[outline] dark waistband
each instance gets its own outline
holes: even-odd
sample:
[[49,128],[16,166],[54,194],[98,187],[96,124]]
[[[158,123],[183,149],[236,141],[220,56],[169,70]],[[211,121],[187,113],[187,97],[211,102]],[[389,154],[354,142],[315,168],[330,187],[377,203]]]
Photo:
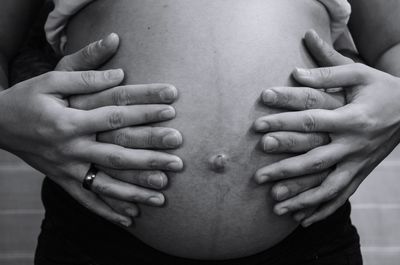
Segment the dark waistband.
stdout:
[[[351,224],[350,217],[351,208],[349,201],[335,213],[325,220],[307,228],[298,227],[294,232],[277,245],[258,254],[249,257],[225,261],[204,262],[173,257],[153,249],[119,227],[108,222],[90,212],[78,203],[56,184],[46,177],[43,185],[42,198],[46,211],[46,220],[43,225],[49,224],[59,234],[74,244],[86,249],[88,255],[103,261],[109,258],[120,261],[115,264],[132,264],[125,261],[142,260],[138,264],[151,264],[146,262],[149,258],[153,261],[158,260],[163,261],[162,264],[183,264],[187,265],[194,264],[260,264],[260,260],[268,264],[291,264],[285,261],[285,257],[289,256],[292,261],[297,256],[302,259],[312,259],[317,250],[324,246],[329,253],[329,248],[336,248],[337,244],[330,244],[340,237],[340,244],[345,244],[359,239],[357,233]],[[100,264],[109,264],[105,262]]]

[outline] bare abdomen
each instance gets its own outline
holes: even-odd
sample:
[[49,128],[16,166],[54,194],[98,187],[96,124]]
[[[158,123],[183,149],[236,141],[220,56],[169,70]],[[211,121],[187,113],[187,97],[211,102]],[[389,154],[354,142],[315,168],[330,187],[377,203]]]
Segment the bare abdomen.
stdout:
[[[171,83],[180,90],[180,100],[174,104],[177,111],[177,118],[165,124],[181,131],[184,137],[184,146],[175,152],[185,161],[185,170],[177,174],[170,174],[170,187],[165,193],[168,201],[166,207],[161,209],[141,206],[142,216],[135,221],[135,226],[128,231],[153,247],[170,254],[189,258],[210,259],[221,259],[241,257],[265,250],[279,242],[298,226],[288,217],[278,217],[271,212],[273,202],[269,196],[269,187],[254,184],[251,177],[257,169],[278,160],[283,157],[263,154],[257,147],[260,136],[251,131],[252,122],[258,117],[273,112],[258,103],[262,89],[271,86],[292,85],[290,74],[295,66],[313,66],[304,49],[301,39],[307,29],[314,28],[329,40],[328,15],[317,1],[303,0],[208,0],[204,1],[172,0],[99,0],[89,6],[74,18],[70,25],[68,33],[69,40],[68,51],[72,52],[112,32],[116,32],[121,36],[122,42],[118,55],[105,67],[122,67],[126,72],[126,83]],[[210,159],[218,159],[218,155],[224,155],[226,160],[223,171],[211,166]]]

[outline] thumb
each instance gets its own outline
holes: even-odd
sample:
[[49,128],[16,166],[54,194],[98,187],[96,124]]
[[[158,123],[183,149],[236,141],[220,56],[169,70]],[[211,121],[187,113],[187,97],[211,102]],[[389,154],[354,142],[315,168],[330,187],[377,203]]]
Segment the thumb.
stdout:
[[55,69],[57,71],[78,71],[93,70],[98,68],[113,56],[117,52],[119,44],[119,39],[118,34],[112,33],[105,38],[105,39],[91,43],[82,49],[73,54],[63,57],[57,65]]
[[309,30],[306,34],[304,39],[306,47],[317,63],[318,65],[322,67],[337,66],[354,63],[354,61],[349,58],[342,55],[338,52],[329,44],[319,37],[315,30]]

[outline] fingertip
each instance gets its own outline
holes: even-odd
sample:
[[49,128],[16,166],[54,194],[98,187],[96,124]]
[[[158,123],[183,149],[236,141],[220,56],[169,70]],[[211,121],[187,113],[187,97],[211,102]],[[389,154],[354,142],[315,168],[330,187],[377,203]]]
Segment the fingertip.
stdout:
[[273,197],[276,201],[282,201],[288,198],[289,194],[289,189],[285,186],[281,184],[276,184],[278,185],[274,185],[271,190],[271,193]]
[[102,46],[108,48],[114,49],[118,47],[119,45],[120,40],[118,35],[115,33],[111,33],[106,37],[102,43]]
[[319,36],[315,29],[310,29],[306,32],[305,37],[307,39],[315,39],[319,38]]
[[124,74],[125,76],[124,70],[119,68],[120,69],[115,69],[107,70],[105,74],[107,79],[114,82],[122,82],[123,78],[124,80]]
[[184,167],[184,164],[181,158],[177,157],[176,156],[175,161],[173,161],[167,164],[167,170],[176,171],[182,171]]
[[268,153],[276,151],[279,147],[279,141],[274,137],[267,135],[265,135],[262,140],[262,147],[265,152]]
[[119,219],[118,223],[125,227],[130,227],[132,224],[132,219],[124,216],[121,216],[120,221]]
[[263,132],[268,131],[269,127],[269,123],[260,118],[256,120],[253,124],[253,129],[257,132]]
[[163,135],[162,142],[165,148],[176,148],[182,145],[183,141],[183,138],[180,132],[176,130],[173,130],[164,136]]
[[262,101],[267,105],[274,105],[278,101],[278,97],[276,93],[272,90],[271,89],[267,89],[262,92]]
[[178,91],[176,87],[172,85],[166,85],[162,90],[160,93],[160,97],[163,102],[167,103],[171,103],[178,99]]
[[261,185],[268,181],[268,179],[269,177],[263,173],[258,173],[258,172],[254,175],[254,179],[257,184]]
[[136,207],[134,208],[129,208],[125,209],[125,211],[129,216],[134,218],[138,216],[139,212],[138,208]]
[[154,206],[158,206],[159,207],[163,205],[164,205],[165,201],[165,198],[163,194],[158,194],[160,195],[150,197],[147,201],[150,205]]
[[281,207],[277,205],[274,208],[274,213],[279,216],[281,216],[287,214],[289,211],[289,209],[285,207]]
[[312,225],[313,222],[312,222],[310,218],[308,218],[304,220],[301,222],[302,227],[307,228]]

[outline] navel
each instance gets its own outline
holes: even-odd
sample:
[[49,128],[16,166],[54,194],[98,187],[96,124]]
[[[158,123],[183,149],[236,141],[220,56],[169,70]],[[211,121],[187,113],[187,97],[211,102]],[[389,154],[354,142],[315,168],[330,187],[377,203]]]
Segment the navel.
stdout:
[[222,172],[226,170],[229,159],[229,158],[226,154],[220,153],[222,154],[217,154],[212,156],[209,160],[209,164],[211,169],[216,172]]

